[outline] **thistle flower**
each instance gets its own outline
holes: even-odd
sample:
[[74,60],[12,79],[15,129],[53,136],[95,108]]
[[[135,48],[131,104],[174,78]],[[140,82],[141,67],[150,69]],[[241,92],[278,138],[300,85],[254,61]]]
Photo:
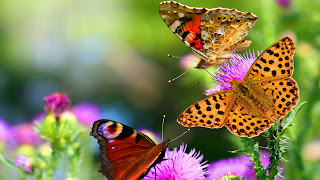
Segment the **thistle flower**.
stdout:
[[[231,176],[231,177],[234,176],[248,180],[256,180],[256,176],[255,171],[250,167],[254,166],[252,162],[251,163],[250,158],[245,155],[241,155],[233,158],[225,159],[220,160],[215,162],[212,162],[208,168],[209,173],[208,178],[209,179],[219,179]],[[261,162],[265,169],[268,166],[269,162],[268,152],[266,151],[261,151]]]
[[291,1],[289,0],[276,0],[277,4],[282,7],[285,8],[289,7],[291,5]]
[[6,121],[4,121],[1,117],[0,119],[0,142],[4,142],[9,144],[13,144],[13,143],[11,128]]
[[254,52],[252,53],[250,50],[246,52],[246,54],[241,55],[237,54],[233,55],[230,61],[223,63],[213,76],[213,81],[217,82],[218,83],[216,86],[205,91],[204,94],[208,96],[214,93],[225,90],[232,90],[231,85],[229,81],[232,79],[242,81],[244,78],[247,72],[250,68],[254,61],[259,57],[261,53],[257,50],[257,58]]
[[79,122],[81,124],[85,126],[91,126],[96,119],[101,119],[102,117],[102,113],[100,108],[94,104],[92,103],[82,103],[75,106],[71,109],[71,112],[74,113],[74,114]]
[[222,178],[226,176],[231,176],[233,175],[239,177],[245,178],[249,180],[250,180],[255,178],[255,174],[254,170],[249,168],[248,163],[251,160],[247,160],[246,156],[240,156],[238,157],[231,158],[227,159],[223,159],[215,162],[212,162],[208,168],[208,170],[210,173],[208,177],[210,177],[207,179],[218,179]]
[[35,133],[33,125],[29,123],[22,123],[24,124],[20,124],[13,126],[13,130],[14,138],[17,144],[20,145],[24,144],[37,145],[41,142],[41,140],[37,134]]
[[[205,169],[209,165],[205,162],[201,162],[203,159],[203,155],[201,155],[199,151],[197,154],[194,148],[189,153],[185,153],[187,145],[182,144],[178,151],[176,147],[172,152],[167,147],[164,158],[165,160],[160,163],[156,164],[155,169],[156,167],[156,179],[159,180],[173,179],[178,180],[186,180],[190,179],[195,180],[200,180],[204,179],[207,172]],[[147,176],[143,180],[155,180],[155,171],[152,167]]]
[[45,110],[48,113],[53,113],[58,117],[65,111],[69,108],[70,104],[70,100],[69,100],[67,95],[66,95],[62,93],[59,92],[51,94],[48,96],[43,98],[44,101],[46,105]]
[[20,155],[20,154],[16,157],[18,158],[14,160],[14,162],[17,167],[21,167],[26,171],[30,173],[32,172],[32,168],[31,159],[23,155]]

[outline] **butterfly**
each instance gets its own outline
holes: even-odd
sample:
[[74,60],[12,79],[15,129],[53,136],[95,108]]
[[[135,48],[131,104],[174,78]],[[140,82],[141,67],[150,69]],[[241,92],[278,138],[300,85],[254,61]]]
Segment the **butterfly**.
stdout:
[[115,121],[104,119],[102,119],[94,122],[90,135],[97,139],[100,146],[100,159],[101,165],[99,172],[103,173],[107,178],[109,180],[134,180],[143,178],[149,171],[151,167],[154,167],[155,165],[163,160],[166,146],[167,148],[167,143],[163,142],[157,145],[146,135],[132,128]]
[[280,119],[286,115],[297,103],[299,99],[299,88],[295,80],[291,78],[294,68],[294,64],[293,59],[295,48],[292,38],[286,37],[273,44],[268,48],[257,58],[248,71],[242,81],[230,79],[232,90],[226,90],[215,93],[202,100],[199,101],[188,107],[185,111],[181,113],[177,120],[182,126],[193,127],[220,128],[224,126],[232,133],[244,137],[252,137],[257,136],[269,128],[275,121]]
[[244,50],[250,46],[251,42],[250,40],[244,40],[248,33],[248,32],[254,25],[257,20],[257,16],[249,12],[242,12],[235,9],[217,8],[212,9],[191,7],[172,1],[160,2],[159,8],[159,12],[163,20],[172,31],[181,40],[194,52],[201,58],[196,68],[201,69],[205,69],[211,66],[218,66],[227,61],[238,51]]

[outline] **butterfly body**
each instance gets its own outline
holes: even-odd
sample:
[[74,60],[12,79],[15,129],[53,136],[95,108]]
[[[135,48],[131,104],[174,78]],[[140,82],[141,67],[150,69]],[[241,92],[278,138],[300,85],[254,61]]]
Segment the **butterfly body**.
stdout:
[[232,57],[232,55],[238,51],[248,48],[251,43],[249,40],[244,40],[248,32],[254,25],[257,19],[255,15],[249,12],[245,13],[235,9],[217,8],[210,9],[204,8],[189,7],[173,1],[160,2],[159,11],[162,18],[167,25],[177,36],[181,40],[198,55],[201,59],[196,68],[205,69],[213,65],[218,66],[227,61]]
[[275,109],[273,104],[271,100],[262,92],[264,92],[262,87],[258,85],[250,84],[244,81],[240,81],[231,79],[230,82],[231,86],[234,91],[233,95],[235,99],[238,99],[238,101],[242,101],[242,104],[247,104],[252,107],[256,107],[257,108],[252,108],[253,111],[258,110],[260,114],[265,115],[263,116],[270,117],[274,112],[275,114]]
[[181,113],[177,120],[182,125],[188,127],[194,127],[219,128],[226,126],[230,132],[243,137],[255,137],[270,127],[275,121],[280,119],[286,115],[297,103],[299,99],[299,88],[295,80],[291,78],[293,71],[293,57],[295,48],[293,42],[290,38],[286,37],[273,44],[258,57],[252,65],[242,80],[230,80],[232,90],[226,90],[215,93],[200,101],[188,107],[185,111]]
[[101,119],[103,120],[96,121],[93,126],[90,135],[94,136],[97,139],[100,146],[100,156],[101,166],[98,171],[102,173],[110,180],[134,180],[143,178],[146,175],[150,168],[163,159],[165,149],[167,146],[165,142],[163,142],[157,145],[148,137],[142,133],[138,131],[120,123],[111,120]]

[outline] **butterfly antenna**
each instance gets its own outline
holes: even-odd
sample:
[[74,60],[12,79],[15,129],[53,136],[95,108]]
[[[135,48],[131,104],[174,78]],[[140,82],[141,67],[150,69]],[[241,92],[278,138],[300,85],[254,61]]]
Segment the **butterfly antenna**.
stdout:
[[205,69],[208,74],[213,78],[215,77],[206,69]]
[[[172,57],[177,59],[181,59],[183,57],[173,56],[175,55],[168,54],[168,57]],[[187,61],[196,62],[197,64],[198,61],[191,59],[186,59]]]
[[164,127],[165,117],[167,116],[163,115],[162,126],[162,132],[161,136],[162,140],[160,141],[163,141]]
[[168,80],[168,83],[171,83],[177,79],[181,77],[185,74],[190,70],[194,68],[195,67],[192,67],[190,68],[180,75],[171,80]]
[[181,57],[176,56],[169,54],[168,53],[168,57],[172,57],[175,58],[180,59]]
[[172,142],[181,137],[187,133],[192,129],[188,128],[186,131],[177,137],[171,140],[166,144],[168,144]]

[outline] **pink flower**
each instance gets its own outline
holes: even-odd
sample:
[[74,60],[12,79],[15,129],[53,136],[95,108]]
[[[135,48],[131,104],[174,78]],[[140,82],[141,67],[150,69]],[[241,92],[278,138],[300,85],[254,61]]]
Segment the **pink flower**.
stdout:
[[199,55],[198,57],[195,53],[191,53],[186,55],[182,57],[181,56],[179,63],[181,68],[182,67],[184,69],[189,69],[189,68],[197,66],[197,62],[200,61]]
[[[178,151],[176,147],[172,152],[167,148],[165,153],[164,160],[155,166],[156,170],[156,180],[165,180],[169,179],[180,180],[204,180],[207,173],[205,169],[209,165],[205,162],[201,162],[203,159],[203,155],[201,155],[199,151],[197,154],[194,148],[189,153],[185,153],[187,145],[182,144]],[[153,167],[149,172],[142,180],[155,180],[155,171]]]
[[35,133],[33,125],[28,123],[23,123],[25,124],[20,124],[13,126],[13,134],[15,138],[14,138],[18,145],[25,144],[37,145],[40,144],[41,140],[39,136]]
[[14,162],[17,167],[21,167],[25,170],[30,173],[32,172],[32,168],[31,159],[23,155],[20,155],[20,154],[16,157],[18,158],[14,160]]
[[291,4],[291,0],[276,0],[277,4],[282,7],[285,8],[289,7]]
[[[219,179],[226,176],[234,175],[241,178],[248,180],[256,180],[256,176],[255,171],[250,167],[254,166],[249,157],[245,155],[240,155],[235,157],[226,159],[219,160],[211,163],[207,170],[210,172],[207,179]],[[266,151],[261,151],[261,162],[265,169],[267,167],[269,163],[269,159],[268,152]]]
[[75,106],[71,109],[71,112],[74,113],[74,114],[79,122],[85,126],[91,126],[95,120],[103,118],[102,117],[102,113],[100,108],[96,105],[92,103],[82,103]]
[[4,142],[9,144],[12,145],[14,144],[12,136],[12,129],[8,124],[6,121],[1,118],[0,119],[0,142]]
[[[232,90],[230,82],[231,79],[242,81],[244,78],[247,72],[250,68],[253,63],[257,58],[254,52],[252,54],[250,50],[245,53],[242,56],[238,54],[233,55],[233,56],[230,60],[230,61],[223,63],[213,76],[213,81],[218,83],[217,84],[216,86],[205,91],[204,94],[208,96],[214,93],[225,90]],[[260,56],[261,52],[257,51],[257,56]]]
[[59,117],[62,113],[68,109],[70,105],[70,100],[69,100],[67,95],[66,95],[62,93],[58,92],[56,93],[51,94],[48,96],[43,98],[44,101],[46,105],[45,110],[48,113],[53,113],[57,116]]

